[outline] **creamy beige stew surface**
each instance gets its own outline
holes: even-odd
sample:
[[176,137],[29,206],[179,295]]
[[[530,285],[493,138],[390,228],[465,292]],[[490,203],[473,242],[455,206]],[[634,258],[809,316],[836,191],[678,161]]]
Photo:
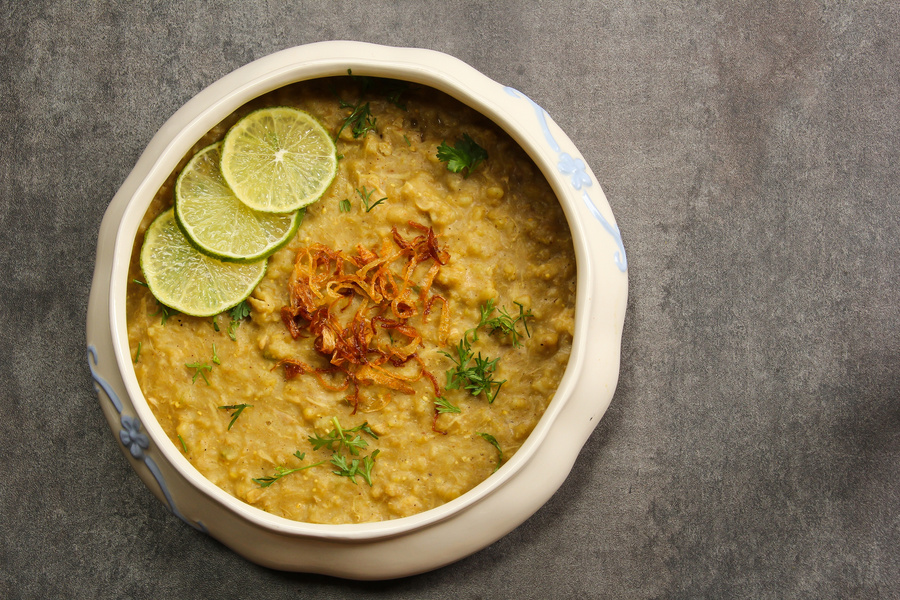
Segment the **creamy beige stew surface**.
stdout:
[[[575,258],[569,229],[553,192],[531,160],[503,131],[479,114],[433,89],[409,86],[397,100],[389,86],[362,90],[358,81],[344,77],[292,85],[256,99],[218,125],[196,144],[194,151],[222,138],[230,125],[255,108],[279,105],[296,106],[318,117],[329,131],[336,134],[352,110],[340,104],[368,101],[376,129],[356,138],[348,125],[338,138],[339,172],[328,192],[309,208],[295,239],[269,258],[267,275],[249,299],[250,313],[229,335],[231,315],[197,318],[175,314],[166,318],[149,290],[132,280],[142,280],[138,257],[144,231],[154,217],[173,204],[173,181],[189,154],[153,199],[135,243],[128,292],[128,330],[135,371],[146,399],[171,441],[203,475],[237,499],[276,515],[312,523],[359,523],[400,518],[437,507],[472,489],[496,471],[501,453],[505,463],[527,439],[552,398],[569,359],[574,326]],[[336,370],[303,316],[282,314],[292,306],[291,275],[309,278],[313,247],[340,254],[346,274],[355,272],[352,257],[397,255],[399,243],[425,238],[430,227],[439,256],[423,256],[408,278],[409,253],[389,264],[395,288],[410,288],[396,313],[367,299],[366,315],[375,316],[371,346],[405,348],[384,362],[384,352],[361,358],[375,363]],[[513,317],[526,310],[529,338],[520,320],[521,347],[515,347],[510,336],[484,327],[468,337],[474,355],[496,361],[494,381],[504,381],[492,403],[463,389],[445,389],[454,361],[462,336],[479,323],[482,307],[490,301]],[[453,173],[436,157],[439,144],[459,141],[466,133],[487,151],[488,159],[471,173]],[[329,436],[336,420],[343,429],[368,424],[377,439],[363,431],[355,433],[368,443],[355,457],[338,446],[315,448],[308,438]],[[335,284],[322,301],[345,327],[360,310],[363,297]],[[368,470],[371,486],[363,476],[345,477],[331,459],[363,462],[377,450]],[[438,394],[460,413],[436,413]],[[387,198],[367,212],[357,189],[371,192],[369,204]],[[266,477],[322,462],[316,466],[282,475],[264,485]],[[231,425],[235,410],[219,407],[248,405]],[[337,260],[319,271],[338,268]]]

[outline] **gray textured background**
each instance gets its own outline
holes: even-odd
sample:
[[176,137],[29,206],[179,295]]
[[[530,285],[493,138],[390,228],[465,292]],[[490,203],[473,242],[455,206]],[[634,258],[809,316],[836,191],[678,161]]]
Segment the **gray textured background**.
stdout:
[[[1,1],[0,28],[0,362],[0,598],[90,597],[179,598],[224,597],[573,598],[900,598],[900,343],[900,261],[897,254],[900,229],[900,5],[896,2],[512,2],[244,2],[226,3]],[[543,105],[575,142],[607,191],[628,251],[631,283],[620,384],[609,412],[588,442],[567,482],[543,509],[509,536],[453,566],[405,580],[366,584],[259,569],[170,515],[130,470],[102,416],[85,359],[85,316],[99,222],[110,200],[159,126],[195,93],[240,65],[286,47],[331,38],[433,48],[457,56],[498,81],[518,88]]]

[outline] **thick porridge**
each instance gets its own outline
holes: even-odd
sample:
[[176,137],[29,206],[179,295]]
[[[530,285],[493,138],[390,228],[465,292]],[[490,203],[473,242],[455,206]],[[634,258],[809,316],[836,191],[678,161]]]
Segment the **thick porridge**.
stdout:
[[[196,144],[195,151],[219,139],[242,116],[262,106],[296,106],[314,115],[337,137],[338,175],[324,196],[309,207],[294,239],[269,258],[266,276],[243,306],[212,318],[187,317],[162,308],[143,284],[138,258],[145,228],[172,204],[175,172],[159,191],[145,217],[133,253],[128,294],[129,339],[137,378],[152,410],[174,444],[203,475],[230,494],[254,506],[289,519],[319,523],[352,523],[392,519],[416,514],[456,498],[487,478],[523,444],[551,400],[568,361],[574,325],[575,259],[570,233],[554,194],[534,164],[506,134],[482,116],[435,90],[383,81],[344,77],[295,84],[258,98],[236,112]],[[463,140],[473,141],[487,152],[487,160],[452,173],[437,150]]]

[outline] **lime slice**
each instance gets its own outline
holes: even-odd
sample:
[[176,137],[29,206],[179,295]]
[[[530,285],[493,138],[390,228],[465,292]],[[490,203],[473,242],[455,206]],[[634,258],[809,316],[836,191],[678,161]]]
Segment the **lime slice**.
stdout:
[[250,114],[234,125],[225,136],[221,152],[221,171],[225,180],[240,200],[252,209],[265,212],[292,212],[318,200],[334,179],[337,168],[336,148],[329,134],[316,118],[303,111],[287,107],[263,108]]
[[265,274],[266,260],[246,264],[220,261],[201,253],[188,242],[175,220],[174,209],[170,209],[155,219],[146,231],[140,257],[141,268],[150,291],[163,304],[188,315],[207,317],[218,314],[234,306],[250,295]]
[[178,177],[175,187],[175,216],[184,233],[197,249],[206,254],[224,261],[255,262],[268,256],[284,245],[294,236],[303,216],[302,211],[285,214],[254,211],[237,199],[221,174],[219,167],[221,142],[205,148],[194,155]]

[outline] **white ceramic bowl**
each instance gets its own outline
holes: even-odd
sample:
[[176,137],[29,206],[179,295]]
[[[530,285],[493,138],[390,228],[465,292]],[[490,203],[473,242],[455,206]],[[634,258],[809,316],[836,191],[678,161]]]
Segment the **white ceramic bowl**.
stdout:
[[[419,573],[451,563],[494,542],[530,517],[562,484],[581,448],[608,407],[617,383],[622,329],[627,299],[627,264],[621,237],[602,189],[570,140],[541,108],[522,93],[499,84],[456,59],[434,51],[387,47],[354,42],[325,42],[288,49],[250,63],[209,86],[176,112],[153,138],[109,206],[101,225],[87,320],[88,360],[104,413],[126,457],[147,486],[180,519],[215,538],[256,563],[278,569],[319,573],[357,579],[386,579]],[[392,521],[347,525],[320,525],[292,521],[266,513],[232,497],[202,476],[167,438],[142,395],[132,365],[127,338],[125,303],[128,265],[138,225],[156,191],[196,141],[226,116],[250,99],[293,82],[345,74],[350,67],[355,75],[394,78],[431,86],[454,97],[495,121],[527,151],[552,185],[572,231],[577,263],[576,323],[570,360],[557,392],[541,420],[519,451],[491,477],[454,501],[420,514]]]

